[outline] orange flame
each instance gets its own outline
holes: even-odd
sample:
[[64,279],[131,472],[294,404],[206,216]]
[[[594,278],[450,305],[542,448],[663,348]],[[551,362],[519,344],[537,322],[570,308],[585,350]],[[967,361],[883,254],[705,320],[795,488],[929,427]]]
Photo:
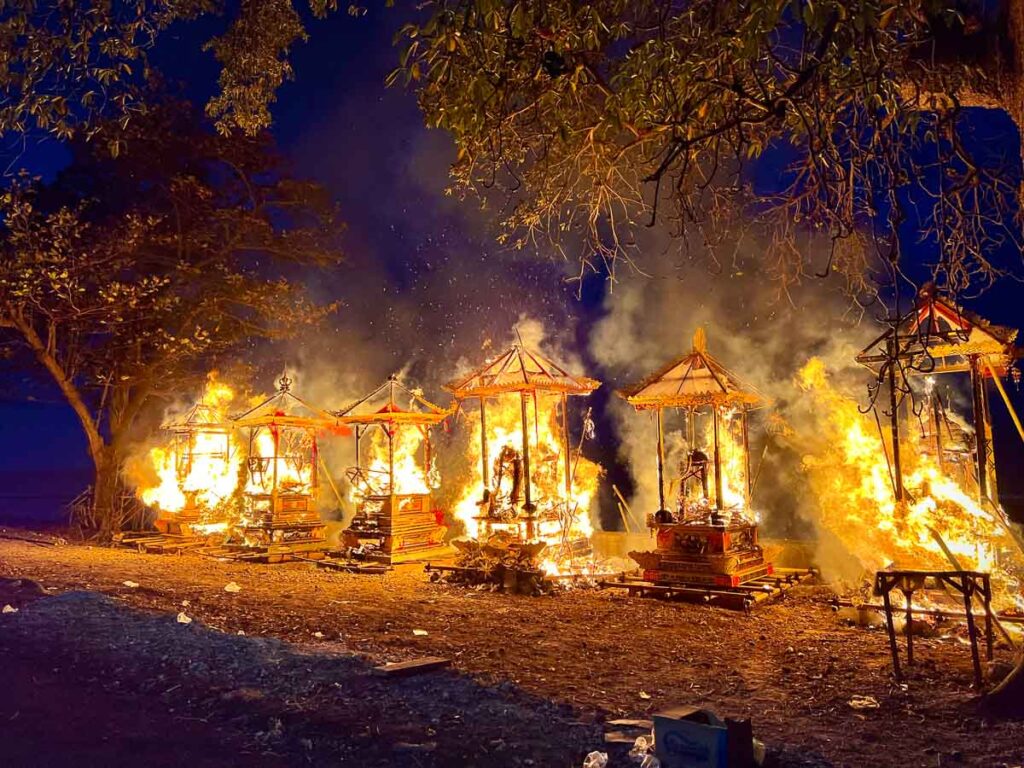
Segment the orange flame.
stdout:
[[208,516],[226,505],[237,488],[241,463],[241,451],[237,440],[231,430],[222,426],[226,418],[226,411],[235,396],[233,389],[225,383],[218,380],[215,372],[210,375],[199,404],[207,408],[213,424],[208,427],[198,424],[193,430],[179,432],[168,445],[151,448],[145,461],[148,471],[144,473],[156,477],[156,482],[140,482],[136,492],[144,503],[166,513],[179,513],[188,506],[196,507],[202,516]]
[[813,357],[798,373],[798,386],[808,392],[824,417],[819,425],[825,448],[803,457],[803,464],[819,502],[821,520],[868,569],[877,570],[895,563],[905,567],[950,568],[950,563],[935,535],[939,536],[963,567],[989,571],[994,565],[995,541],[1004,535],[999,523],[965,489],[942,472],[934,456],[924,452],[911,438],[901,442],[904,485],[909,498],[897,504],[886,454],[891,455],[891,446],[879,436],[876,424],[858,409],[858,404],[832,387],[822,360]]
[[[598,465],[580,456],[570,455],[571,494],[566,495],[566,449],[558,407],[558,398],[538,395],[536,412],[531,401],[528,405],[528,423],[527,436],[530,442],[530,472],[533,504],[537,507],[535,537],[548,543],[549,558],[543,564],[548,573],[557,573],[569,558],[568,547],[570,542],[591,537],[593,530],[591,519],[601,471]],[[474,539],[480,538],[484,485],[480,435],[480,418],[478,412],[470,410],[465,413],[471,436],[467,453],[471,474],[454,509],[454,515],[463,525],[468,536]],[[488,462],[492,464],[506,446],[520,452],[524,441],[520,397],[511,394],[488,398],[486,408]],[[521,516],[513,520],[492,524],[493,528],[507,530],[525,540],[525,525]],[[489,466],[492,485],[494,481],[494,470]]]

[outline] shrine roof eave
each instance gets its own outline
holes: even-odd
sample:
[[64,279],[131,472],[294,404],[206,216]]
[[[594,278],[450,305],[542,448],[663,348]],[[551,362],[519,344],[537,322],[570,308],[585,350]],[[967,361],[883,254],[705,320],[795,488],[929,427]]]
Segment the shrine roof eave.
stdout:
[[601,382],[584,377],[575,377],[573,381],[560,382],[556,381],[532,382],[514,382],[466,387],[459,387],[453,384],[444,385],[443,389],[451,393],[454,398],[459,401],[484,397],[489,397],[515,393],[562,394],[578,396],[585,396],[590,394],[601,386]]
[[653,410],[669,408],[685,409],[712,406],[738,408],[745,410],[754,410],[770,406],[770,401],[762,396],[748,392],[710,393],[653,397],[643,397],[619,392],[618,394],[637,410]]

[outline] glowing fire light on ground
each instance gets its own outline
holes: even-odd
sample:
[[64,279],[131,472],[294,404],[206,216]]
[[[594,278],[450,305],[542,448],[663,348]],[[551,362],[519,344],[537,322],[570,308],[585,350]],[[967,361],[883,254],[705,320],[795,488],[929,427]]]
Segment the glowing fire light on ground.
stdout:
[[933,531],[938,534],[963,567],[993,571],[996,546],[1006,537],[1001,526],[967,491],[943,473],[934,458],[909,439],[903,443],[904,484],[909,496],[905,502],[896,504],[887,455],[891,456],[891,446],[881,438],[873,419],[859,410],[857,402],[837,391],[830,382],[823,361],[814,357],[798,372],[798,385],[811,395],[821,418],[818,449],[804,456],[803,463],[820,506],[820,519],[867,568],[875,571],[895,563],[900,566],[946,569],[952,567]]

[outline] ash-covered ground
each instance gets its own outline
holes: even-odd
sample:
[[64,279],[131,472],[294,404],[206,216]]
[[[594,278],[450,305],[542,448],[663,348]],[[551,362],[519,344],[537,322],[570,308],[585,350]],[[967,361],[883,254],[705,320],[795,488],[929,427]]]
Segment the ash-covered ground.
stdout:
[[[979,713],[968,650],[955,626],[915,642],[916,663],[904,687],[893,682],[884,631],[843,626],[827,603],[828,587],[802,587],[750,614],[586,590],[530,599],[432,584],[417,565],[377,576],[324,572],[303,564],[249,565],[191,556],[156,556],[80,545],[48,546],[0,539],[0,577],[39,583],[1,582],[0,601],[19,610],[0,615],[0,751],[5,766],[132,765],[580,766],[589,750],[610,751],[612,767],[630,765],[626,746],[604,744],[605,720],[646,716],[677,703],[705,706],[724,716],[752,718],[755,735],[768,744],[768,764],[779,766],[1014,766],[1024,764],[1024,722],[989,720]],[[399,680],[372,675],[372,665],[425,656],[451,658],[452,668]],[[872,697],[878,708],[851,707],[854,697]],[[1009,662],[1010,650],[999,648],[996,657]]]

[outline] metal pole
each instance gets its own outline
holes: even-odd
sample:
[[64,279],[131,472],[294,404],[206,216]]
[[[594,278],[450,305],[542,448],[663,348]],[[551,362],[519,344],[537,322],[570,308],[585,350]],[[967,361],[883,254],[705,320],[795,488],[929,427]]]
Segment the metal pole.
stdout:
[[279,442],[280,431],[271,426],[273,438],[273,482],[271,496],[271,520],[277,512],[278,502],[278,464]]
[[893,340],[891,338],[888,343],[889,370],[888,375],[890,402],[890,412],[891,434],[893,453],[893,471],[896,501],[901,502],[905,497],[901,464],[899,415],[896,385],[896,367],[898,363],[896,351]]
[[524,502],[523,509],[526,514],[526,536],[529,541],[534,538],[533,523],[533,511],[530,463],[530,448],[528,428],[527,395],[525,391],[520,391],[521,409],[522,435],[523,470],[524,474]]
[[489,498],[490,480],[490,473],[488,449],[487,429],[485,399],[482,395],[479,400],[480,412],[481,448],[482,471],[483,487],[482,500],[486,502]]
[[969,360],[972,392],[973,419],[975,428],[976,446],[976,455],[978,479],[979,499],[983,502],[988,496],[987,467],[987,456],[988,452],[987,437],[985,429],[985,413],[983,397],[983,381],[976,354],[972,355]]
[[664,462],[664,446],[663,415],[662,408],[657,408],[657,457],[658,479],[659,501],[659,511],[666,512],[665,503]]
[[722,501],[723,491],[723,487],[721,471],[721,461],[719,431],[719,419],[718,408],[712,405],[713,427],[714,451],[714,469],[715,473],[716,509],[720,511],[723,509]]
[[567,407],[567,395],[563,392],[561,397],[563,438],[564,447],[565,485],[566,503],[569,504],[572,497],[572,480],[569,429]]

